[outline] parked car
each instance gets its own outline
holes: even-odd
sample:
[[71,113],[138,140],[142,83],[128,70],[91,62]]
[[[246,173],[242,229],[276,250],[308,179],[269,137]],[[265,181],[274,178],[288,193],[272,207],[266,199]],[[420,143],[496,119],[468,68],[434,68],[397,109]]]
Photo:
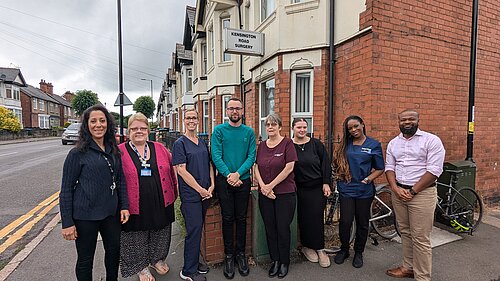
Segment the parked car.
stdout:
[[78,141],[79,137],[79,132],[81,124],[82,123],[72,123],[72,124],[68,126],[65,130],[62,135],[62,143],[63,145],[67,145],[70,142],[74,143]]

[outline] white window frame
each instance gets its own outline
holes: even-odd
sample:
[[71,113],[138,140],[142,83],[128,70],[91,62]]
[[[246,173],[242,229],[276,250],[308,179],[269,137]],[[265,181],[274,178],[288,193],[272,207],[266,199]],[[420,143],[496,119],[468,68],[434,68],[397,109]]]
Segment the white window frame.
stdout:
[[203,126],[203,131],[204,133],[208,133],[209,117],[209,101],[207,100],[203,100],[202,106],[203,118],[202,122]]
[[[292,120],[296,118],[303,118],[308,120],[308,132],[311,136],[313,132],[313,113],[314,105],[313,107],[314,95],[314,72],[311,68],[306,70],[298,70],[292,72],[291,83],[291,116]],[[297,91],[296,87],[297,81],[297,76],[302,74],[309,74],[309,95],[308,100],[309,106],[309,110],[305,111],[297,111],[296,105],[297,101]]]
[[227,105],[229,101],[232,97],[231,95],[222,95],[221,98],[221,102],[222,106],[221,110],[222,116],[222,123],[227,123],[229,122],[229,118],[226,113],[227,111]]
[[50,115],[40,114],[39,113],[38,118],[39,128],[42,129],[50,129]]
[[211,108],[212,124],[212,133],[214,129],[216,124],[215,107],[215,98],[212,98],[211,101]]
[[33,98],[32,103],[33,109],[38,109],[38,100],[37,98]]
[[[268,114],[276,112],[275,111],[275,106],[276,106],[274,102],[275,98],[275,94],[276,84],[275,77],[271,77],[271,78],[261,82],[259,86],[259,132],[262,139],[263,140],[267,139],[267,133],[265,129],[265,124],[263,124]],[[267,83],[271,81],[274,81],[274,88],[273,101],[272,110],[269,110],[269,112],[264,114],[263,110],[262,110],[264,98],[263,97],[266,82]]]
[[39,99],[39,110],[44,111],[45,111],[45,101],[41,99]]
[[[274,11],[276,8],[276,1],[274,0],[260,0],[260,22],[262,22],[266,20]],[[264,4],[266,7],[265,14],[264,12]]]
[[201,71],[202,76],[206,76],[207,72],[207,52],[207,45],[206,43],[202,43],[201,46],[201,55],[202,67]]
[[22,110],[13,108],[8,108],[16,117],[20,123],[22,128]]
[[225,18],[222,18],[221,21],[221,48],[220,46],[221,52],[221,61],[224,62],[231,61],[231,55],[227,53],[224,52],[225,44],[225,28],[230,28],[231,26],[231,22],[229,17]]
[[13,99],[18,100],[20,100],[20,91],[19,87],[15,86],[14,84],[12,87],[12,95]]
[[8,99],[13,99],[13,95],[12,86],[8,84],[6,84],[5,87],[5,97]]
[[186,76],[185,80],[186,84],[185,86],[186,92],[192,92],[192,80],[193,82],[192,76],[193,72],[191,68],[187,68],[186,71]]

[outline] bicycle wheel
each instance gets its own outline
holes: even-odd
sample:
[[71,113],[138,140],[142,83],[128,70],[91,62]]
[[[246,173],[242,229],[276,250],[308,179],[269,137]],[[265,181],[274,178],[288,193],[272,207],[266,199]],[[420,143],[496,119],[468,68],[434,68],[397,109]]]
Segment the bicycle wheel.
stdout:
[[[328,199],[326,208],[325,209],[325,227],[324,231],[325,241],[325,248],[336,248],[340,247],[339,229],[340,217],[340,199],[338,193],[337,195],[333,195],[333,197]],[[355,237],[355,232],[356,228],[355,221],[353,221],[353,226],[351,227],[349,243],[351,244]]]
[[481,221],[483,214],[483,205],[481,199],[477,193],[477,192],[470,188],[466,187],[461,189],[457,192],[453,194],[451,201],[450,208],[450,213],[449,215],[451,219],[450,224],[451,222],[452,227],[461,232],[472,232],[476,230],[478,226]]
[[391,190],[387,188],[382,188],[377,192],[375,197],[372,203],[370,208],[371,224],[376,233],[382,237],[387,239],[391,239],[397,235],[395,224],[395,214],[392,206],[392,202],[391,198],[392,194]]

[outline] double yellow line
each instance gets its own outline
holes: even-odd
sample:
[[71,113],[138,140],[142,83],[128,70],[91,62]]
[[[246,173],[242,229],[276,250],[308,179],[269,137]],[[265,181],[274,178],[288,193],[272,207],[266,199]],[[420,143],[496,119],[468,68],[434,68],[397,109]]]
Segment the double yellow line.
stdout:
[[[58,191],[38,204],[37,206],[8,225],[0,230],[0,241],[7,237],[8,237],[4,243],[0,245],[0,254],[5,251],[8,247],[12,245],[17,241],[21,239],[27,232],[31,230],[34,225],[39,221],[59,203],[58,196],[59,198],[59,191]],[[24,223],[27,221],[29,221],[16,231],[16,232],[9,236],[8,235]],[[30,219],[34,216],[35,216],[31,221]],[[41,211],[37,213],[40,209]]]

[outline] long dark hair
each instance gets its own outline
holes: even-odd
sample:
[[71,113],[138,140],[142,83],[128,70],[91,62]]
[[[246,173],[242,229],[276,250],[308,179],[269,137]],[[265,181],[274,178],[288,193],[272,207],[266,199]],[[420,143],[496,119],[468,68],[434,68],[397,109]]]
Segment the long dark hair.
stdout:
[[[348,127],[348,122],[351,120],[357,120],[360,124],[365,125],[363,120],[360,116],[353,115],[346,118],[343,123],[343,137],[340,143],[336,148],[334,154],[334,171],[336,178],[348,182],[350,182],[352,178],[349,167],[349,165],[346,154],[347,145],[349,140],[353,138],[349,132]],[[366,135],[366,127],[364,126],[363,129],[363,134]]]
[[116,130],[115,122],[113,117],[104,106],[100,105],[95,105],[85,110],[82,116],[82,122],[79,133],[79,141],[77,147],[80,151],[85,152],[87,151],[89,146],[92,141],[92,136],[90,132],[88,124],[91,112],[95,111],[99,111],[103,112],[106,118],[107,126],[106,132],[104,136],[104,144],[110,145],[112,149],[112,154],[118,154],[118,150],[117,143],[115,138]]

